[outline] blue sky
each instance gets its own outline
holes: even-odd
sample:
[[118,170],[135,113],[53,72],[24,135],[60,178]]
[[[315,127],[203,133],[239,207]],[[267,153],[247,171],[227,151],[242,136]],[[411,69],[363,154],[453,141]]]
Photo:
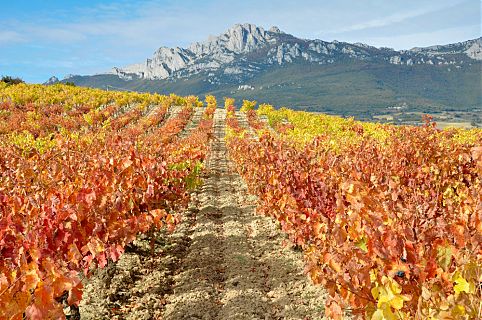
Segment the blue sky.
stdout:
[[105,71],[114,66],[122,66],[143,61],[161,46],[176,46],[185,47],[194,41],[203,41],[210,35],[218,35],[236,23],[250,22],[266,28],[276,25],[282,30],[302,38],[359,42],[399,49],[407,49],[417,46],[451,43],[481,37],[481,0],[339,0],[335,1],[319,0],[280,0],[274,1],[232,0],[165,0],[111,1],[89,0],[80,1],[68,0],[59,1],[43,0],[2,1],[0,8],[0,75],[19,76],[29,82],[45,82],[52,74],[61,78],[68,74],[91,74]]

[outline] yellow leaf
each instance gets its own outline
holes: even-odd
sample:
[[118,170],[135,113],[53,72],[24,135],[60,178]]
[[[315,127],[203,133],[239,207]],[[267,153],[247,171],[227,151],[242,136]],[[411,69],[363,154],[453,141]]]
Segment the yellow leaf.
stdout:
[[379,295],[379,291],[378,287],[375,287],[371,289],[372,297],[373,295],[374,299],[378,299]]
[[362,251],[367,252],[368,252],[367,243],[366,239],[367,238],[363,237],[362,238],[358,240],[355,244],[355,246],[356,246],[362,250]]
[[381,278],[382,280],[383,287],[377,287],[372,289],[372,294],[377,301],[378,308],[387,308],[391,311],[390,307],[399,310],[403,308],[403,302],[411,299],[409,296],[401,294],[402,289],[398,283],[392,279],[385,276]]
[[390,305],[397,310],[399,310],[403,308],[403,302],[405,301],[409,301],[410,299],[410,298],[404,295],[397,295],[390,301]]
[[384,305],[382,308],[377,309],[373,315],[372,316],[371,320],[398,320],[398,319],[394,313],[391,310],[389,306]]
[[466,314],[466,311],[464,306],[459,304],[452,309],[452,315],[457,316],[461,316]]
[[375,313],[373,315],[371,319],[374,320],[383,320],[385,319],[383,315],[383,311],[381,309],[377,309]]
[[454,280],[456,284],[454,287],[454,290],[456,294],[460,294],[462,292],[470,293],[470,286],[468,282],[460,275]]

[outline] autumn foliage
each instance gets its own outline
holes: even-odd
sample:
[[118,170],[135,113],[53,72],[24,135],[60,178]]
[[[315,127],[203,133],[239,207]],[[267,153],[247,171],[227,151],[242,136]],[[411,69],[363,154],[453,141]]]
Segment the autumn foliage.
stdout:
[[[68,305],[78,305],[82,296],[81,278],[89,275],[95,267],[104,267],[110,261],[118,260],[126,245],[133,241],[138,234],[165,227],[172,229],[178,220],[178,214],[189,202],[189,190],[198,185],[203,162],[208,151],[208,142],[212,134],[213,105],[205,110],[206,115],[185,139],[178,135],[190,120],[196,99],[167,96],[112,92],[63,86],[18,86],[0,88],[0,127],[0,319],[39,319],[64,318],[61,297],[67,294]],[[167,118],[172,105],[183,106],[180,112]]]
[[252,192],[259,197],[259,211],[276,219],[294,243],[304,248],[307,270],[314,282],[324,285],[330,294],[325,308],[327,316],[337,319],[343,318],[343,310],[347,310],[357,318],[378,319],[476,319],[481,317],[482,245],[482,132],[478,130],[466,131],[456,130],[438,131],[427,118],[426,126],[418,127],[365,124],[348,119],[283,110],[277,111],[264,105],[260,111],[278,131],[274,133],[258,120],[254,111],[248,111],[247,118],[252,130],[240,126],[236,119],[226,119],[229,127],[228,148],[231,156]]

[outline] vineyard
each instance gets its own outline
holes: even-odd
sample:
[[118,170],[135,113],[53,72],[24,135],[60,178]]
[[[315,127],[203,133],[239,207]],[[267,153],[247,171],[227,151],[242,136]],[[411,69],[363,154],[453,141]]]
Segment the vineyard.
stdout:
[[103,306],[97,317],[109,319],[189,319],[193,318],[224,319],[318,319],[322,318],[399,319],[482,319],[482,130],[438,129],[428,116],[423,127],[385,125],[275,108],[245,100],[238,112],[233,99],[225,98],[223,109],[211,95],[202,102],[198,97],[117,92],[58,85],[48,86],[0,83],[0,319],[38,319],[81,318],[93,282],[103,269],[120,263],[141,238],[147,245],[147,256],[173,259],[163,276],[166,288],[146,314],[126,313],[148,307],[142,303]]
[[[457,130],[438,131],[428,117],[424,127],[400,127],[359,122],[327,116],[315,115],[283,109],[276,111],[269,105],[260,106],[257,113],[246,103],[246,110],[250,128],[240,128],[234,116],[234,108],[230,109],[229,128],[231,132],[228,144],[232,158],[237,164],[239,173],[245,178],[251,191],[260,198],[259,211],[276,219],[292,241],[304,249],[309,274],[314,282],[322,284],[329,292],[326,314],[336,319],[343,316],[342,309],[349,308],[354,316],[376,319],[476,319],[482,316],[482,179],[482,132]],[[257,115],[266,116],[273,133]]]

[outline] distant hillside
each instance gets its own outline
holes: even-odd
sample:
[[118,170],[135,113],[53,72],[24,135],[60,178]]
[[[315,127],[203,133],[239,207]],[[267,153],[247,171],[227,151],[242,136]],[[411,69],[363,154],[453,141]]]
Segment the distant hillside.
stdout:
[[377,48],[366,45],[301,39],[281,31],[276,26],[268,30],[249,24],[237,24],[218,37],[211,37],[205,42],[192,44],[189,48],[160,48],[145,62],[123,67],[116,67],[107,73],[89,76],[70,76],[63,80],[79,85],[109,89],[121,89],[153,92],[202,95],[210,93],[221,97],[229,95],[239,99],[253,99],[278,105],[284,105],[316,111],[327,111],[340,114],[367,115],[378,113],[388,107],[394,107],[402,105],[412,111],[469,110],[482,107],[482,38],[454,44],[398,51],[387,48]]

